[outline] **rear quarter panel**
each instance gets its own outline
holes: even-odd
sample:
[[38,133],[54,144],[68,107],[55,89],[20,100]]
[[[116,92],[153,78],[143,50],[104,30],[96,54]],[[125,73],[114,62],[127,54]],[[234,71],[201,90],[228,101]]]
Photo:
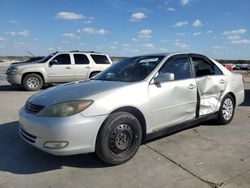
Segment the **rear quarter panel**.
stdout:
[[243,78],[241,74],[234,73],[225,68],[225,67],[216,61],[212,59],[211,59],[222,71],[225,76],[227,81],[227,85],[226,89],[223,94],[221,98],[221,101],[225,95],[229,93],[233,93],[236,99],[236,106],[237,106],[244,102],[245,95],[244,92],[244,87]]
[[244,85],[242,75],[234,73],[233,72],[230,76],[230,82],[229,82],[231,87],[232,93],[234,93],[236,100],[236,104],[237,106],[244,102]]

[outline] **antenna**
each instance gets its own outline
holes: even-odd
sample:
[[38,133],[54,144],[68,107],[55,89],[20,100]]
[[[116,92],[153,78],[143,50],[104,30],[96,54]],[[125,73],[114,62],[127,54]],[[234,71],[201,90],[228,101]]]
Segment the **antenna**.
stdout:
[[26,50],[27,53],[34,57],[35,57],[30,51]]

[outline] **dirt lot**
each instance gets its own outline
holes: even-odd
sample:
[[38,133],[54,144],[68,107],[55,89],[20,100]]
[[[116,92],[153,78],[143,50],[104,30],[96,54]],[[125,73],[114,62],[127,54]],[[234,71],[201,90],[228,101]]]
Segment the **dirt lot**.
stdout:
[[26,99],[35,92],[27,92],[17,87],[9,86],[2,76],[0,83],[0,172],[0,188],[18,187],[22,188],[47,187],[52,188],[56,187],[60,188],[67,187],[88,187],[92,188],[97,187],[118,187],[122,188],[147,187],[173,187],[204,188],[215,187],[230,188],[241,187],[250,188],[250,126],[249,122],[250,118],[250,84],[246,82],[246,101],[239,107],[237,107],[235,117],[231,124],[226,126],[216,126],[209,124],[204,124],[148,143],[141,146],[136,156],[130,161],[123,165],[112,167],[107,166],[97,159],[94,154],[58,157],[47,154],[32,147],[25,143],[19,138],[18,131],[18,110],[24,103]]

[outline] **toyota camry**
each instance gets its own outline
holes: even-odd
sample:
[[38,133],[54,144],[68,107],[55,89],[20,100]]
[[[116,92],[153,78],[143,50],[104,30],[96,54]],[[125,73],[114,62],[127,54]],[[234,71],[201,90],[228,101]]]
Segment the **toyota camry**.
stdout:
[[218,125],[222,125],[230,123],[234,115],[235,107],[244,101],[244,89],[242,76],[231,72],[214,60],[201,54],[185,53],[166,53],[162,54],[151,54],[127,58],[111,66],[90,80],[86,81],[79,81],[49,88],[30,97],[19,112],[19,118],[20,126],[19,131],[21,138],[30,144],[46,152],[56,155],[68,155],[95,152],[98,157],[105,162],[112,165],[122,164],[132,158],[136,153],[141,143],[146,140],[189,127],[210,119],[215,119]]

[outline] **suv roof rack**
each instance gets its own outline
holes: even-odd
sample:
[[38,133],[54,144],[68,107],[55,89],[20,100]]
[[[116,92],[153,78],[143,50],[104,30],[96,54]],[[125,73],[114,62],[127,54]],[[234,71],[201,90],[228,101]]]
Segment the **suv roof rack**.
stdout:
[[100,53],[102,52],[90,51],[81,51],[77,50],[73,50],[69,52],[78,52],[91,53]]

